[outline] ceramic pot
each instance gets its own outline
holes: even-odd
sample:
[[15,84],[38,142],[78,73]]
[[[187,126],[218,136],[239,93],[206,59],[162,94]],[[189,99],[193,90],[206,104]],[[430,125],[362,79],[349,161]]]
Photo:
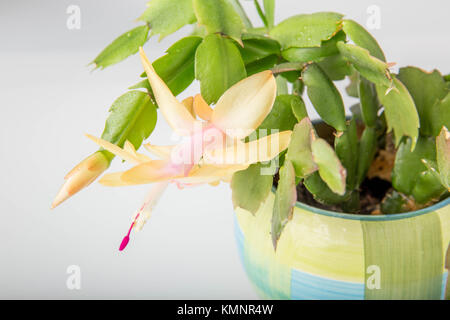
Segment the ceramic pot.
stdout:
[[367,216],[337,213],[318,209],[298,202],[294,210],[293,218],[286,226],[279,241],[277,251],[273,249],[270,232],[274,196],[272,192],[255,216],[241,208],[236,211],[236,237],[241,258],[248,276],[261,297],[275,299],[450,299],[450,287],[448,273],[450,266],[450,198],[429,208],[409,213],[378,216]]

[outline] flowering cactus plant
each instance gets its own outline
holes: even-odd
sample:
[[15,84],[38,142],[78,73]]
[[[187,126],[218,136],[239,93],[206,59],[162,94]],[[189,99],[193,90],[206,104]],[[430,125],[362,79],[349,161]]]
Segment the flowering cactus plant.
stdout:
[[[393,214],[420,209],[448,197],[450,188],[450,137],[447,129],[450,125],[450,78],[437,71],[427,72],[415,67],[400,68],[397,74],[390,70],[395,64],[389,62],[377,42],[362,26],[338,13],[326,12],[295,15],[278,24],[274,23],[275,0],[253,1],[264,27],[254,28],[238,0],[151,0],[139,20],[144,24],[126,32],[104,49],[93,62],[96,68],[106,68],[139,51],[144,68],[143,79],[113,103],[101,138],[87,136],[101,147],[71,171],[52,205],[56,206],[94,181],[107,170],[115,155],[135,166],[123,172],[105,174],[99,182],[107,186],[123,186],[139,184],[154,184],[147,198],[134,217],[129,232],[121,243],[120,250],[127,246],[131,229],[142,227],[159,197],[170,182],[182,187],[206,183],[216,185],[222,181],[231,183],[233,204],[256,214],[275,184],[276,190],[272,222],[272,237],[275,248],[284,226],[290,221],[296,200],[335,211],[358,214]],[[176,133],[184,138],[180,144],[171,146],[143,145],[157,160],[136,151],[151,134],[156,124],[157,108]],[[193,33],[173,44],[162,57],[151,63],[141,48],[151,36],[159,34],[161,39],[186,25],[193,25]],[[349,80],[346,94],[357,99],[347,115],[341,94],[333,82]],[[199,80],[201,93],[180,102],[175,98],[195,80]],[[311,102],[328,134],[324,134],[317,123],[310,120],[304,102],[306,98]]]

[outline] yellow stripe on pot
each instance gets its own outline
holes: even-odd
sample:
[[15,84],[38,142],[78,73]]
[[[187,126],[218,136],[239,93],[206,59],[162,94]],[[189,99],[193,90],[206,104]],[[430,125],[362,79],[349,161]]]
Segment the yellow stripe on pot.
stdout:
[[287,224],[279,242],[277,252],[281,257],[295,269],[314,275],[336,280],[360,283],[364,283],[364,250],[362,229],[360,221],[356,220],[348,220],[316,214],[312,212],[296,207],[294,211],[293,219]]
[[[295,207],[293,219],[286,226],[278,243],[277,251],[275,253],[272,245],[270,231],[272,211],[273,211],[274,194],[272,192],[262,207],[254,216],[243,210],[237,209],[238,222],[246,238],[253,259],[257,259],[261,263],[265,260],[276,261],[288,270],[292,268],[314,275],[330,279],[360,283],[364,283],[364,248],[361,222],[357,220],[346,220],[317,214]],[[287,277],[283,277],[271,275],[271,281],[290,281]],[[253,252],[258,250],[258,254]]]

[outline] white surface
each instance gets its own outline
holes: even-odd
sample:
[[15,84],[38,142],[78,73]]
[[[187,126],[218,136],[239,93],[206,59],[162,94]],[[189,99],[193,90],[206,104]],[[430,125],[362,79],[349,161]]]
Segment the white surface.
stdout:
[[[100,135],[110,105],[126,88],[139,80],[141,66],[136,56],[103,71],[90,73],[86,66],[106,44],[120,34],[136,25],[133,21],[143,10],[145,1],[0,1],[0,76],[1,118],[0,133],[1,153],[0,298],[156,298],[251,299],[256,297],[239,261],[233,234],[233,213],[229,187],[224,185],[214,188],[208,186],[182,190],[170,187],[161,200],[151,220],[141,233],[133,234],[129,247],[123,254],[116,250],[129,225],[131,215],[144,197],[147,187],[111,189],[94,184],[55,210],[49,211],[50,203],[63,181],[64,174],[83,157],[97,148],[83,136],[84,132]],[[366,8],[374,3],[381,7],[381,29],[372,31],[383,47],[389,60],[397,62],[402,66],[410,64],[429,69],[437,67],[445,73],[450,73],[450,50],[447,22],[450,5],[448,1],[431,0],[426,2],[386,1],[282,1],[277,1],[277,22],[296,12],[339,11],[364,24],[367,19]],[[154,38],[144,47],[152,59],[159,57],[175,38],[190,31],[185,29],[159,43]],[[66,7],[71,4],[80,5],[82,17],[81,29],[71,31],[66,28]],[[68,290],[66,286],[66,268],[70,265],[80,265],[82,290]],[[170,131],[161,117],[157,127],[149,140],[155,143],[169,143]],[[199,85],[195,84],[182,97],[196,93]],[[251,2],[244,1],[245,7],[251,8],[252,18],[257,18]],[[112,171],[122,167],[120,161],[114,161]]]

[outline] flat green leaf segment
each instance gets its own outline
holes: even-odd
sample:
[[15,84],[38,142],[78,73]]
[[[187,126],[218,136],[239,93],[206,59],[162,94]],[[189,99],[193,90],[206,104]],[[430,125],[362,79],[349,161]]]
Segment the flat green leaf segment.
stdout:
[[151,29],[151,35],[160,35],[160,40],[170,34],[176,31],[185,25],[194,23],[196,19],[193,8],[192,0],[152,0],[147,3],[147,8],[143,14],[138,19],[147,22]]
[[396,155],[395,164],[393,169],[392,182],[396,190],[408,195],[412,193],[413,189],[417,182],[417,180],[421,173],[428,170],[428,169],[422,160],[432,161],[436,161],[436,149],[433,137],[420,137],[413,152],[411,152],[411,139],[402,142],[400,145]]
[[[157,73],[166,84],[175,96],[182,92],[194,81],[195,77],[194,65],[195,61],[195,53],[199,45],[202,41],[202,38],[194,36],[186,37],[178,41],[170,47],[165,55],[153,62],[153,67]],[[147,79],[141,82],[137,87],[143,87],[150,91],[151,89]]]
[[204,26],[209,34],[218,33],[226,34],[237,41],[240,42],[242,32],[244,29],[244,25],[238,13],[236,12],[231,3],[226,0],[217,0],[213,1],[209,0],[193,0],[195,14],[199,24]]
[[263,0],[264,9],[265,13],[265,17],[266,17],[269,30],[274,27],[275,13],[275,0]]
[[378,58],[379,60],[386,61],[386,58],[381,48],[378,43],[373,37],[366,29],[356,22],[352,20],[343,20],[343,30],[357,46],[361,47],[369,51],[372,56]]
[[259,35],[248,34],[244,34],[242,37],[243,47],[239,47],[243,60],[246,65],[253,62],[260,60],[267,57],[271,55],[280,55],[280,46],[278,42],[272,39]]
[[408,211],[407,204],[409,200],[405,195],[394,190],[393,191],[386,195],[382,202],[380,206],[381,212],[384,214],[394,214],[403,213]]
[[144,139],[148,138],[155,126],[157,118],[156,107],[150,100],[149,96],[145,93],[140,91],[130,91],[119,97],[113,104],[110,109],[110,113],[105,125],[101,138],[112,143],[122,147],[126,140],[130,141],[137,150]]
[[195,59],[195,76],[200,82],[201,93],[203,97],[208,104],[215,103],[226,90],[239,81],[246,77],[246,70],[239,51],[233,41],[216,34],[212,34],[207,36],[197,49]]
[[[424,71],[415,67],[407,67],[405,68],[401,68],[399,73],[398,78],[407,88],[414,100],[420,119],[420,132],[425,135],[438,135],[445,122],[445,118],[450,123],[450,104],[441,101],[448,95],[449,91],[442,75],[436,70],[430,73]],[[441,106],[446,104],[446,110],[440,108]]]
[[329,40],[323,41],[319,47],[311,47],[297,48],[295,47],[287,49],[282,52],[282,56],[287,60],[293,62],[318,62],[322,60],[327,57],[339,54],[339,51],[336,45],[340,41],[345,41],[346,37],[345,33],[339,32]]
[[335,138],[335,151],[343,166],[345,167],[347,175],[346,182],[348,190],[353,190],[357,185],[357,172],[359,155],[358,140],[356,122],[357,121],[353,120],[348,122],[346,131],[338,134]]
[[443,99],[439,101],[434,105],[430,114],[431,129],[431,133],[433,136],[437,136],[442,128],[443,127],[450,127],[450,90],[447,95]]
[[306,66],[302,73],[302,78],[307,88],[307,94],[314,107],[323,120],[325,122],[339,131],[346,131],[346,126],[345,111],[342,97],[334,84],[326,74],[317,64],[313,63]]
[[313,159],[311,147],[311,139],[314,134],[314,129],[311,122],[307,117],[295,126],[292,134],[291,139],[286,157],[290,161],[291,161],[295,170],[296,176],[300,178],[304,178],[311,174],[319,168],[317,166]]
[[248,211],[254,214],[257,212],[261,205],[266,199],[272,187],[273,179],[272,175],[262,175],[262,165],[258,163],[250,166],[245,170],[234,173],[231,183],[232,195],[233,204],[235,208],[239,207]]
[[337,13],[329,12],[318,12],[320,13],[308,14],[303,14],[294,16],[283,21],[273,28],[270,32],[271,37],[279,41],[284,49],[292,47],[319,47],[323,41],[328,40],[336,33],[340,30],[342,15]]
[[365,125],[369,127],[375,127],[377,120],[378,116],[379,104],[377,96],[376,91],[375,85],[371,83],[366,79],[360,76],[360,79],[358,89],[358,94],[360,99],[361,115]]
[[346,171],[343,167],[336,154],[334,150],[325,140],[319,138],[312,141],[311,146],[312,153],[314,162],[317,164],[320,177],[324,180],[330,189],[335,193],[341,196],[345,194],[346,188]]
[[271,69],[279,60],[280,50],[280,46],[278,42],[265,36],[254,34],[243,34],[242,39],[243,46],[238,46],[244,63],[246,68],[247,74],[249,76],[259,72]]
[[[392,221],[361,222],[363,230],[366,274],[365,299],[399,300],[428,299],[441,299],[442,293],[442,272],[444,259],[442,245],[441,225],[439,217],[436,213],[431,213],[412,218]],[[426,230],[434,230],[434,232],[426,232]],[[382,241],[382,239],[389,239],[389,241]]]
[[304,180],[304,185],[308,190],[314,197],[314,199],[320,203],[330,205],[338,205],[344,202],[349,200],[349,196],[347,194],[343,196],[339,195],[332,191],[328,185],[322,179],[317,171],[316,171]]
[[366,127],[361,137],[359,145],[358,156],[357,176],[356,181],[356,185],[359,186],[363,181],[376,154],[378,145],[377,146],[377,141],[376,128]]
[[443,128],[440,134],[436,139],[437,159],[437,164],[441,180],[443,185],[450,191],[450,135],[447,128]]
[[307,116],[306,109],[305,105],[303,101],[300,96],[295,95],[291,95],[283,94],[278,96],[277,97],[271,111],[260,126],[257,129],[257,135],[261,129],[267,129],[267,134],[271,134],[270,130],[279,130],[280,132],[288,130],[292,130],[298,121],[296,117],[301,117],[300,120]]
[[395,143],[397,147],[404,135],[412,138],[411,151],[415,148],[419,133],[419,117],[413,99],[405,86],[398,79],[394,78],[393,81],[393,87],[391,88],[381,85],[377,85],[377,94],[380,101],[383,106],[389,131],[393,130],[395,137]]
[[117,63],[123,60],[129,56],[136,53],[142,45],[146,42],[149,29],[148,26],[140,26],[128,31],[120,36],[116,39],[109,45],[96,57],[92,63],[96,66],[94,67],[102,69]]
[[279,175],[280,179],[279,180],[274,203],[271,232],[273,245],[275,249],[276,249],[279,238],[286,224],[292,219],[293,211],[297,198],[295,172],[293,165],[289,160],[286,160],[283,166],[280,170]]
[[390,87],[392,81],[388,67],[387,63],[372,56],[368,50],[361,47],[350,44],[347,44],[343,42],[339,42],[337,46],[344,59],[350,62],[355,68],[363,77],[376,84],[385,86]]

